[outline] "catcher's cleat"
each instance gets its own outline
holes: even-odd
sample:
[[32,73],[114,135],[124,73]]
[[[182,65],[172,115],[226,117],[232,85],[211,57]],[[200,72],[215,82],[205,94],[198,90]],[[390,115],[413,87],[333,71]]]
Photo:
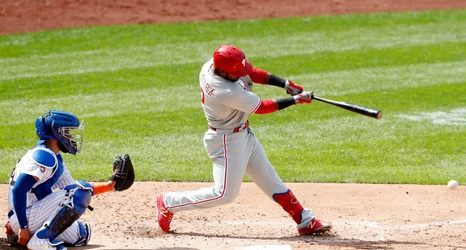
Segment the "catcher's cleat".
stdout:
[[74,243],[74,246],[78,247],[81,246],[86,246],[90,240],[92,235],[92,232],[90,224],[87,222],[83,223],[79,221],[78,220],[79,228],[79,237],[80,237],[76,243]]
[[16,246],[18,243],[18,235],[16,235],[14,231],[13,231],[9,222],[7,222],[5,226],[6,227],[7,243],[12,246]]
[[315,218],[311,220],[311,222],[305,227],[297,230],[299,235],[319,234],[326,232],[331,230],[332,226],[333,225],[329,222],[325,222],[319,220]]
[[32,238],[31,238],[27,244],[27,249],[30,250],[66,250],[66,247],[64,246],[62,241],[57,240],[49,241],[48,236],[47,238],[47,233],[49,230],[47,223],[45,223],[43,227],[36,231]]
[[158,218],[157,220],[160,227],[164,232],[168,233],[170,229],[170,224],[173,217],[173,213],[167,210],[167,209],[164,202],[164,197],[163,193],[158,195],[156,200],[157,206],[157,214]]

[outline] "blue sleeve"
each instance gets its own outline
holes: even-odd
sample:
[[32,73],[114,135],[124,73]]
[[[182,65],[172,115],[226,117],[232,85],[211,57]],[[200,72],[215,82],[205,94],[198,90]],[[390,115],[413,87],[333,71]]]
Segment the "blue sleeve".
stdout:
[[28,225],[28,221],[26,213],[27,192],[31,190],[36,181],[33,176],[26,174],[21,174],[16,181],[12,190],[13,197],[12,198],[13,203],[16,215],[21,228],[26,228]]

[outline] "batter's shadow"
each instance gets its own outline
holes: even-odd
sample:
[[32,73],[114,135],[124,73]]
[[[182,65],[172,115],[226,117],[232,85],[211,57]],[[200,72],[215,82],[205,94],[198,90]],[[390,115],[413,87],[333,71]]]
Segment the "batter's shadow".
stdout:
[[[387,240],[378,240],[374,241],[343,238],[337,234],[325,233],[324,234],[287,236],[280,237],[266,236],[237,236],[217,234],[197,233],[193,232],[179,233],[175,231],[171,234],[177,235],[194,237],[217,238],[223,238],[245,240],[283,241],[287,244],[293,243],[300,244],[310,244],[314,246],[319,245],[341,248],[364,249],[398,249],[404,246],[415,246],[420,248],[437,247],[442,247],[437,244],[433,244],[418,242]],[[443,247],[451,247],[454,249],[466,249],[464,246],[453,246],[449,245]]]
[[388,240],[364,240],[343,238],[338,236],[337,234],[332,237],[328,237],[320,239],[316,236],[298,236],[300,242],[315,245],[328,246],[337,248],[352,249],[382,249],[386,250],[393,249],[401,249],[409,247],[414,247],[417,249],[428,249],[442,247],[456,249],[466,249],[466,247],[458,246],[442,246],[438,244],[433,244],[421,242],[404,241]]

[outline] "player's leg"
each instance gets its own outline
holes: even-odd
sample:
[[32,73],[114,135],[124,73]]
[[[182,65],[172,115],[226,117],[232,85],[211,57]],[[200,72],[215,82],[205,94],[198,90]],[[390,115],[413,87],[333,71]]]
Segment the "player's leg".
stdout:
[[165,206],[173,213],[180,211],[213,207],[230,203],[234,201],[238,194],[242,183],[249,153],[250,147],[243,138],[245,133],[237,133],[221,136],[207,137],[205,145],[206,149],[213,164],[213,176],[215,185],[211,187],[198,189],[199,190],[180,192],[169,192],[165,193],[164,198]]
[[[55,192],[50,195],[54,199],[55,208],[50,207],[46,202],[48,197],[44,198],[40,205],[44,205],[35,207],[33,209],[48,209],[54,213],[48,213],[49,217],[45,221],[42,227],[35,231],[34,235],[28,243],[28,248],[31,249],[41,248],[45,246],[57,246],[65,243],[77,246],[85,245],[89,241],[91,232],[89,225],[77,221],[87,208],[89,206],[92,194],[92,186],[88,183],[83,181],[79,181],[74,185],[68,186],[64,190]],[[58,200],[61,195],[61,199],[57,206],[56,200]]]
[[215,185],[211,187],[198,189],[199,190],[180,192],[169,192],[161,194],[157,197],[157,213],[159,225],[163,231],[169,232],[170,228],[170,224],[174,213],[181,211],[197,209],[208,208],[223,205],[234,201],[238,194],[243,180],[245,170],[251,147],[246,142],[243,138],[247,132],[243,132],[219,136],[212,134],[206,133],[204,140],[206,150],[213,163],[213,176]]
[[66,242],[64,243],[70,244],[74,246],[83,246],[87,245],[91,238],[91,228],[89,223],[85,222],[84,223],[80,221],[75,221],[75,222],[59,235],[57,236],[56,240]]
[[[28,219],[28,225],[29,231],[33,233],[43,226],[44,223],[51,215],[56,213],[60,209],[59,204],[64,200],[65,191],[60,190],[51,194],[46,197],[35,203],[25,211]],[[19,224],[15,213],[9,219],[11,227],[14,232],[19,232]]]
[[[270,198],[278,203],[292,216],[296,223],[301,223],[301,213],[303,208],[299,202],[288,188],[283,182],[268,159],[259,141],[253,135],[249,138],[250,144],[254,145],[253,153],[249,161],[245,172],[252,181]],[[313,216],[312,212],[310,215]]]
[[253,135],[250,139],[252,144],[254,145],[252,157],[251,157],[246,170],[246,173],[267,196],[277,202],[293,219],[297,224],[298,234],[308,234],[330,230],[332,224],[316,220],[312,210],[303,207],[290,189],[288,189],[279,176],[274,168],[269,161],[259,141]]

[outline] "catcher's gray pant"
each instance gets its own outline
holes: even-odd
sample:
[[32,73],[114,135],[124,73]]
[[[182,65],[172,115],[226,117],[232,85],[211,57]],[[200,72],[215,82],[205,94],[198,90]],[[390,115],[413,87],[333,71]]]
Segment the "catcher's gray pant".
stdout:
[[[175,213],[179,211],[204,208],[208,208],[233,202],[239,193],[243,178],[245,173],[271,200],[274,193],[286,193],[288,189],[276,172],[276,171],[269,161],[260,143],[250,128],[247,129],[236,133],[229,131],[218,130],[214,131],[209,129],[205,134],[204,139],[204,145],[209,157],[213,163],[213,174],[215,185],[212,187],[199,189],[194,191],[176,192],[171,192],[165,193],[164,198],[165,205],[170,212]],[[314,216],[311,210],[307,210],[303,214],[305,221],[310,221]]]

